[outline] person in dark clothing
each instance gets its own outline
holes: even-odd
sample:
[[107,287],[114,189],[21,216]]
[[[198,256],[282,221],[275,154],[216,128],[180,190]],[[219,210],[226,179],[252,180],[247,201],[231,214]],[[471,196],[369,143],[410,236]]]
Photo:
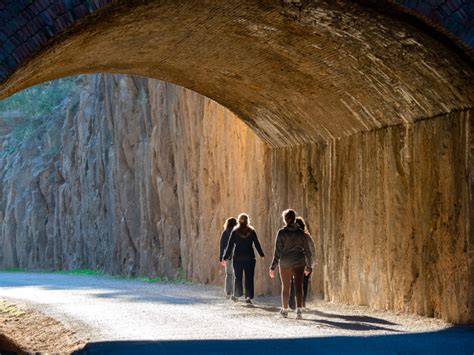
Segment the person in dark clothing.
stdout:
[[304,273],[308,274],[311,270],[312,258],[311,251],[308,244],[308,240],[303,231],[295,224],[296,214],[294,210],[289,209],[284,211],[282,215],[285,223],[285,227],[279,230],[276,239],[273,260],[269,272],[271,278],[275,278],[275,268],[279,265],[282,288],[282,306],[281,313],[284,318],[288,317],[288,310],[291,279],[294,278],[297,305],[296,318],[302,320],[303,279]]
[[[310,249],[312,257],[312,268],[314,268],[315,260],[315,247],[314,242],[311,236],[304,220],[301,216],[296,218],[295,223],[304,231],[306,236],[308,239],[308,245]],[[302,307],[306,309],[306,302],[310,280],[312,271],[308,273],[310,274],[305,274],[303,278],[303,296]],[[294,279],[292,278],[291,284],[291,288],[289,302],[289,308],[293,310],[296,309],[295,294],[295,288]]]
[[243,276],[245,272],[245,291],[246,303],[251,304],[254,297],[254,277],[256,261],[255,258],[254,246],[261,257],[264,258],[264,253],[259,242],[255,229],[250,225],[250,221],[247,214],[243,213],[238,216],[238,224],[231,233],[227,247],[224,256],[224,260],[229,260],[233,252],[233,263],[235,278],[233,300],[236,301],[243,295]]
[[225,292],[228,298],[232,297],[233,292],[234,274],[232,263],[232,256],[230,256],[230,260],[226,261],[223,259],[225,251],[229,241],[230,235],[233,229],[237,224],[237,220],[233,217],[227,219],[224,225],[224,229],[221,235],[220,242],[219,263],[220,261],[221,266],[225,268],[225,282],[224,286]]

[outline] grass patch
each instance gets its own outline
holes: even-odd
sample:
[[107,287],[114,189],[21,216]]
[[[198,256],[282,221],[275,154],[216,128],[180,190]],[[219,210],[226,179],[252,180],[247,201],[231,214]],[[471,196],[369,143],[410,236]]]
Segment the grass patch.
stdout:
[[139,281],[149,283],[154,283],[163,282],[185,284],[191,284],[191,282],[187,280],[185,270],[181,267],[177,269],[177,270],[173,278],[163,277],[158,276],[153,278],[144,276],[136,276],[114,275],[106,274],[100,271],[95,270],[91,269],[83,269],[61,270],[56,271],[46,270],[31,270],[20,268],[10,268],[0,269],[0,272],[18,272],[41,273],[49,273],[77,275],[85,275],[104,276],[113,277],[114,279],[123,280]]
[[186,273],[182,267],[179,267],[176,272],[173,281],[179,283],[187,283],[188,281],[186,277]]
[[115,279],[126,280],[143,281],[141,282],[153,283],[165,281],[160,277],[157,277],[153,278],[141,276],[129,276],[118,275],[114,276]]
[[83,269],[61,270],[56,270],[58,271],[50,270],[35,269],[13,268],[5,268],[1,269],[0,267],[0,272],[18,272],[39,273],[47,273],[68,274],[93,275],[102,275],[104,274],[99,271],[98,271],[91,269]]
[[26,314],[26,312],[18,308],[16,305],[6,301],[0,301],[0,313],[6,313],[10,314],[14,316],[21,316],[25,314]]
[[0,269],[1,272],[27,272],[27,270],[26,269],[18,268],[3,268],[5,269]]
[[71,269],[73,270],[55,271],[55,273],[66,274],[86,275],[103,275],[103,273],[99,271],[91,269]]

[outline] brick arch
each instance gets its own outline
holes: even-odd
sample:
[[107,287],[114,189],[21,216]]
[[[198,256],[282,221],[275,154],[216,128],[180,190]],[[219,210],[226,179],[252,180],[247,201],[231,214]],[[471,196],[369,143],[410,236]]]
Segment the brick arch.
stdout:
[[[159,2],[96,0],[18,1],[10,0],[0,4],[2,27],[0,53],[1,97],[36,83],[78,73],[113,72],[148,76],[172,82],[194,90],[214,99],[234,111],[261,136],[274,146],[284,146],[323,141],[401,123],[406,123],[474,106],[474,70],[468,61],[451,48],[410,22],[379,12],[380,5],[370,6],[371,1],[352,2],[258,0],[201,2],[196,0],[166,1]],[[438,4],[427,1],[397,1],[399,4],[446,30],[467,48],[472,47],[472,7],[469,1],[451,1]]]
[[468,48],[474,48],[474,3],[469,0],[446,0],[442,1],[422,0],[396,0],[396,3],[407,9],[412,10],[415,14],[444,29],[450,33]]

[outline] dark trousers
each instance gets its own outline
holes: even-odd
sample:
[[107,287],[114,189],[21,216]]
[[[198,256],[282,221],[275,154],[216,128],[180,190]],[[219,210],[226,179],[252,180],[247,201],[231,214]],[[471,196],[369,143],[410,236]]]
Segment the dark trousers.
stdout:
[[280,276],[282,284],[282,296],[281,294],[283,308],[287,309],[289,305],[290,295],[291,283],[294,277],[295,290],[297,307],[302,307],[303,295],[303,279],[305,266],[287,267],[282,267],[280,264]]
[[[303,297],[302,306],[305,307],[306,305],[306,301],[308,293],[309,281],[310,281],[311,273],[308,275],[304,275],[303,280]],[[291,283],[291,289],[290,293],[289,306],[292,310],[296,308],[296,304],[295,300],[296,296],[295,293],[295,289],[294,278],[292,278]]]
[[241,260],[237,260],[233,259],[234,274],[235,279],[234,286],[234,297],[241,297],[243,294],[243,276],[245,272],[245,297],[252,299],[254,298],[254,278],[256,261],[255,259]]

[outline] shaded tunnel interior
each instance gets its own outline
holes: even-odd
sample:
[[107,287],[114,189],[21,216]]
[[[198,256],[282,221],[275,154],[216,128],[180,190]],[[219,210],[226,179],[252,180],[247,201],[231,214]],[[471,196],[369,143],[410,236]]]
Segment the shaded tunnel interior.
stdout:
[[[63,187],[78,176],[61,177],[54,203],[59,209],[86,215],[100,215],[113,232],[96,243],[109,243],[114,233],[119,236],[112,254],[87,255],[83,252],[98,245],[80,238],[69,243],[75,257],[51,267],[62,267],[68,263],[106,268],[116,273],[128,273],[173,275],[180,268],[193,281],[214,283],[219,277],[215,266],[211,266],[212,254],[193,252],[212,249],[214,239],[201,236],[216,234],[224,217],[243,208],[254,215],[269,251],[282,209],[292,206],[306,216],[318,238],[319,266],[315,293],[327,300],[368,305],[440,317],[460,324],[474,320],[474,241],[469,222],[472,218],[472,120],[474,96],[474,68],[468,59],[473,40],[448,21],[405,0],[405,5],[451,33],[445,37],[460,42],[462,53],[410,22],[356,2],[305,1],[299,2],[221,1],[203,4],[198,1],[102,2],[97,7],[86,1],[73,10],[58,4],[65,22],[53,20],[50,39],[40,42],[36,51],[24,50],[10,69],[2,67],[1,97],[35,84],[68,75],[108,72],[143,76],[96,75],[86,80],[86,95],[82,95],[74,108],[66,109],[68,131],[77,135],[62,138],[81,148],[82,163],[74,167],[72,151],[66,152],[64,171],[81,170],[89,159],[91,191]],[[49,228],[38,240],[52,247],[23,262],[35,266],[68,250],[56,242],[75,222],[59,212],[48,217]],[[13,203],[2,218],[2,240],[10,244],[3,252],[26,246],[15,239],[21,216]],[[101,200],[87,211],[79,208],[78,193],[109,197],[119,209],[107,213]],[[30,198],[35,201],[46,192],[47,177],[58,172],[55,164],[47,174],[38,174]],[[275,292],[261,265],[256,279],[264,292]],[[98,229],[91,219],[71,234]],[[250,158],[235,167],[231,164],[240,154]],[[80,140],[82,135],[95,139],[96,147]],[[118,146],[107,146],[104,136],[115,139]],[[461,1],[458,7],[469,14],[470,5]],[[237,185],[239,201],[228,197]],[[233,144],[228,149],[221,144],[221,136]],[[467,26],[454,10],[448,13]],[[67,22],[70,12],[80,20]],[[46,211],[52,200],[40,203]],[[139,104],[124,104],[125,100],[136,100]],[[200,143],[194,141],[199,131]],[[147,171],[143,178],[137,171]]]

